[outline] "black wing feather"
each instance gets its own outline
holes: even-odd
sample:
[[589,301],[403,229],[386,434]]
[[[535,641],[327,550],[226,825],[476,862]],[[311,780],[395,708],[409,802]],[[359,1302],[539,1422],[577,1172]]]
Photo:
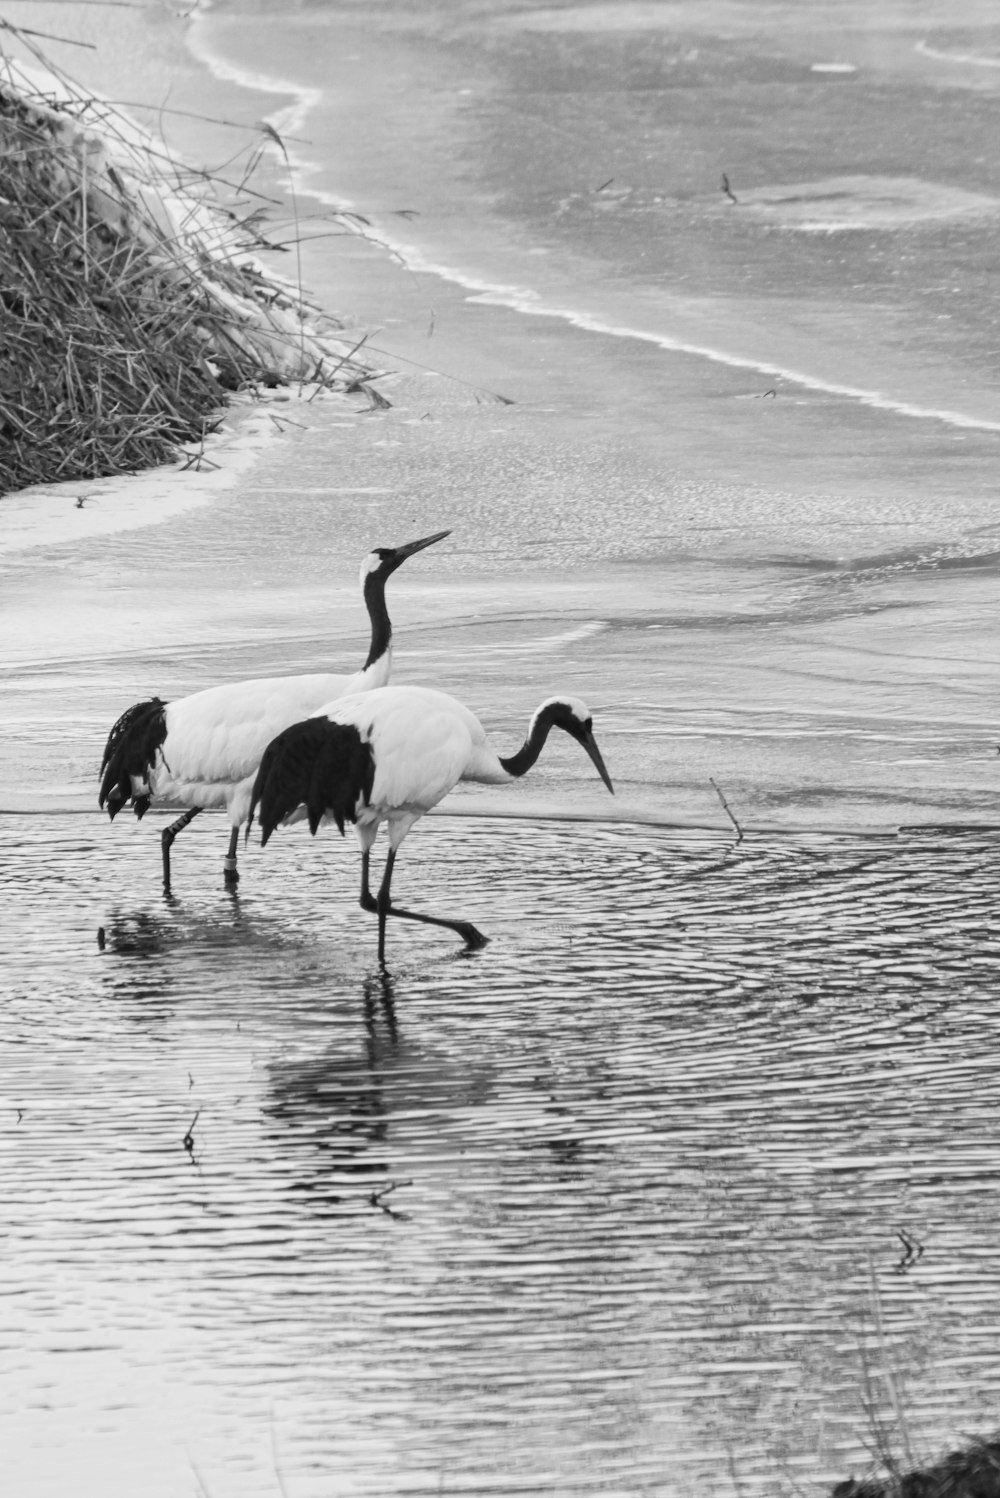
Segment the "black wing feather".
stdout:
[[274,829],[300,806],[305,805],[311,833],[315,835],[323,816],[332,815],[343,836],[346,821],[354,822],[359,798],[370,804],[375,772],[373,749],[354,726],[336,723],[325,717],[302,720],[280,733],[266,748],[253,786],[248,832],[259,804],[262,845],[266,845]]
[[[101,766],[102,779],[99,796],[99,806],[103,809],[106,803],[111,820],[133,796],[132,777],[146,782],[153,770],[157,754],[165,740],[167,734],[165,711],[167,704],[157,697],[134,704],[122,714],[112,728],[107,741]],[[149,796],[133,798],[137,817],[141,817],[149,805]]]

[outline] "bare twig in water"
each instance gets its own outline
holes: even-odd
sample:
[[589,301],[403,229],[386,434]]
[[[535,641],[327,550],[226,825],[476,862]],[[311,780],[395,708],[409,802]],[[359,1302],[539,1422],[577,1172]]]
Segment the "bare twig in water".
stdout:
[[190,1465],[195,1477],[198,1488],[202,1498],[211,1498],[210,1493],[198,1469],[193,1460],[189,1458]]
[[599,186],[593,190],[595,194],[602,192],[608,188],[615,180],[613,177],[608,179]]
[[270,1419],[272,1452],[275,1475],[282,1498],[288,1498],[287,1492],[279,1463],[273,1407],[270,1412]]
[[371,1206],[379,1208],[388,1215],[398,1219],[405,1219],[407,1214],[396,1211],[384,1203],[382,1199],[400,1187],[412,1186],[414,1182],[410,1179],[399,1182],[391,1182],[379,1191],[373,1190],[368,1198]]
[[[890,1359],[884,1324],[881,1299],[872,1256],[868,1253],[868,1270],[871,1312],[875,1327],[880,1364],[879,1370],[892,1408],[893,1420],[902,1450],[903,1461],[910,1470],[915,1464],[908,1426],[904,1414],[902,1394]],[[866,1413],[875,1443],[875,1455],[896,1484],[900,1479],[902,1468],[895,1455],[892,1430],[879,1412],[872,1373],[862,1339],[861,1348]]]
[[183,1146],[190,1155],[193,1152],[194,1142],[193,1130],[200,1115],[200,1108],[196,1112],[187,1132],[182,1141]]
[[713,786],[724,810],[732,823],[737,834],[736,841],[737,844],[743,841],[744,833],[740,823],[731,809],[725,796],[713,778],[709,777],[710,784]]
[[895,1272],[899,1274],[905,1273],[923,1256],[924,1246],[915,1238],[904,1229],[896,1229],[896,1235],[903,1246],[904,1254],[902,1258],[895,1266]]
[[723,172],[721,180],[721,189],[726,196],[732,203],[737,204],[739,200],[731,190],[727,174]]

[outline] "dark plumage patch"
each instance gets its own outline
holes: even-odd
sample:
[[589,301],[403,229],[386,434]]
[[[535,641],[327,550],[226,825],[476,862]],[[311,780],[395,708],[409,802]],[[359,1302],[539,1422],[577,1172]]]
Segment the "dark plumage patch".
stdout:
[[301,805],[306,807],[310,829],[314,836],[323,816],[332,815],[343,836],[346,821],[355,822],[358,798],[370,803],[375,771],[373,749],[354,726],[340,724],[321,717],[307,719],[289,727],[276,737],[265,750],[252,791],[250,818],[247,833],[259,804],[262,846],[266,844],[274,828]]
[[146,782],[154,768],[157,753],[164,743],[167,731],[165,712],[167,704],[155,697],[135,704],[119,717],[109,734],[101,766],[102,779],[99,796],[99,807],[106,807],[112,820],[129,800],[133,799],[136,816],[140,819],[150,804],[148,794],[133,798],[132,785],[132,776]]

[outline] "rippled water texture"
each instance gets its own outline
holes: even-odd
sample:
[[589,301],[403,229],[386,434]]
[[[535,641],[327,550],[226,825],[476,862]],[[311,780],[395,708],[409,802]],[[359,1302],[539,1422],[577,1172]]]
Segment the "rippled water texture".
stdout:
[[176,900],[160,895],[157,825],[37,816],[2,818],[3,959],[10,993],[1,1017],[7,1093],[0,1119],[0,1193],[5,1231],[0,1385],[10,1492],[262,1495],[790,1492],[864,1468],[877,1408],[893,1424],[883,1365],[894,1368],[914,1443],[931,1452],[996,1418],[999,1268],[996,833],[922,831],[893,838],[729,839],[599,825],[432,818],[406,842],[397,872],[398,898],[474,920],[493,940],[470,957],[446,933],[391,926],[389,975],[374,964],[374,925],[354,904],[358,860],[352,843],[295,829],[247,851],[238,899],[220,889],[223,825],[206,818],[175,846]]

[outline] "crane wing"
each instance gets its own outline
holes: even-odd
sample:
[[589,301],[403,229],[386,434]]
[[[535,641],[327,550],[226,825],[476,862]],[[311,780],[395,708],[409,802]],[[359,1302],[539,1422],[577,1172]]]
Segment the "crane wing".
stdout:
[[[224,789],[256,773],[266,746],[282,731],[303,719],[337,695],[351,678],[328,674],[242,680],[209,689],[174,701],[168,715],[168,737],[163,750],[170,769],[157,777],[156,795],[167,797],[196,787]],[[211,797],[201,804],[213,804]]]
[[[133,779],[146,784],[154,768],[157,756],[166,736],[166,704],[158,696],[135,704],[124,712],[113,725],[106,744],[101,766],[102,780],[99,795],[99,806],[103,809],[106,803],[111,820],[133,796]],[[138,796],[136,802],[136,813],[140,818],[149,805],[149,796]]]
[[354,726],[332,722],[323,716],[296,723],[279,734],[266,748],[252,789],[247,834],[259,804],[262,846],[266,844],[275,827],[293,814],[301,806],[305,807],[311,832],[315,834],[323,816],[333,816],[342,835],[346,821],[356,821],[358,802],[370,802],[376,765],[370,744]]

